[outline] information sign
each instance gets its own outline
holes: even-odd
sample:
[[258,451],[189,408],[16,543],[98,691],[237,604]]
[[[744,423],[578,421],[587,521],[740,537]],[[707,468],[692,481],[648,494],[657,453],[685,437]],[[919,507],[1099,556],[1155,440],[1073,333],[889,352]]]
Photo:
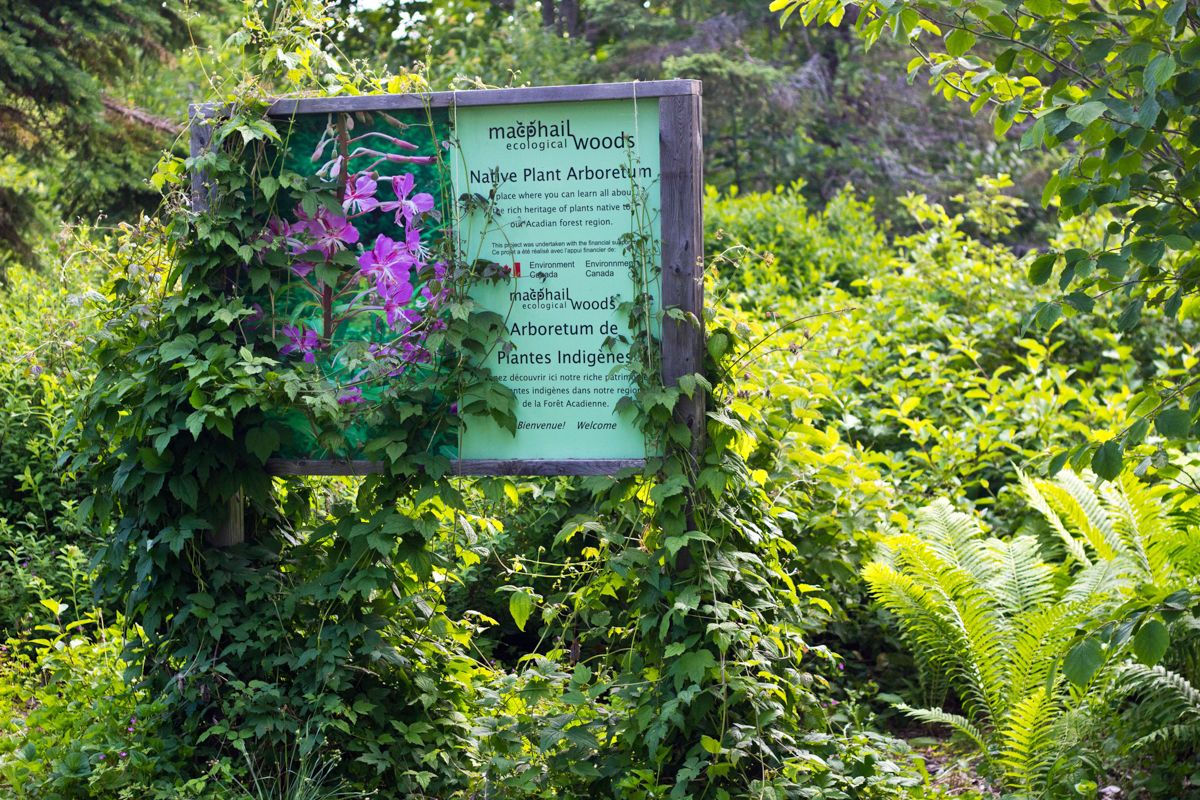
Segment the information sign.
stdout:
[[[515,433],[484,418],[464,418],[460,438],[438,445],[462,474],[600,474],[639,464],[656,453],[620,400],[633,392],[632,372],[620,368],[630,358],[629,304],[637,297],[649,298],[651,319],[660,308],[677,308],[699,318],[702,314],[700,267],[702,251],[699,83],[692,81],[658,82],[276,101],[269,114],[294,121],[285,158],[289,170],[319,175],[331,167],[321,157],[337,116],[354,119],[354,141],[366,142],[381,164],[371,179],[351,186],[343,215],[332,222],[332,249],[348,251],[361,264],[383,263],[383,251],[407,240],[416,253],[451,235],[463,259],[493,262],[507,268],[508,280],[477,285],[474,300],[504,317],[508,343],[487,355],[486,366],[517,396]],[[396,313],[381,303],[367,314],[311,301],[319,286],[304,263],[269,300],[274,329],[285,328],[295,354],[308,356],[306,336],[349,351],[395,352]],[[292,433],[269,466],[284,474],[359,474],[380,468],[357,452],[379,430],[348,429],[343,446],[333,453],[307,432],[298,415],[282,422]],[[668,383],[700,369],[703,344],[699,328],[672,318],[653,332],[661,338],[663,378]],[[704,412],[697,398],[679,409],[681,419],[699,433]],[[423,301],[415,276],[404,297],[419,310]],[[202,126],[193,126],[193,153],[207,147]],[[303,209],[294,210],[310,231],[316,223]],[[375,389],[354,384],[353,400]],[[300,224],[280,221],[284,234]],[[333,371],[331,381],[353,382]],[[193,108],[193,117],[217,112]],[[461,202],[475,195],[484,203]]]

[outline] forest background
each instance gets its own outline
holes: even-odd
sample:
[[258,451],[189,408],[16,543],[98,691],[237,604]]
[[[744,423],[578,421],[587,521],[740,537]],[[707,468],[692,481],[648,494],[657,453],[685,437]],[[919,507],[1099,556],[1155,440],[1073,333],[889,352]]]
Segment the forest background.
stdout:
[[[1072,143],[1046,149],[1021,140],[1034,121],[948,99],[909,71],[914,53],[903,35],[864,46],[851,25],[783,25],[766,3],[542,0],[541,4],[408,2],[146,4],[8,2],[0,27],[0,270],[4,313],[0,325],[0,625],[10,638],[0,655],[0,787],[20,797],[502,796],[507,797],[931,797],[967,793],[1029,797],[1200,797],[1200,624],[1196,620],[1200,543],[1191,438],[1195,409],[1136,427],[1142,413],[1195,371],[1195,308],[1186,298],[1171,314],[1152,306],[1126,326],[1117,292],[1046,320],[1036,313],[1056,296],[1032,265],[1043,251],[1103,251],[1116,208],[1064,216],[1045,189]],[[455,533],[431,535],[432,573],[400,549],[385,557],[414,587],[378,632],[397,664],[310,647],[294,659],[266,663],[338,617],[288,617],[278,643],[257,640],[238,600],[194,586],[180,596],[180,615],[206,620],[198,649],[213,655],[185,682],[180,653],[137,648],[154,630],[126,593],[93,581],[112,558],[112,524],[80,512],[112,475],[90,465],[114,459],[78,420],[126,327],[169,309],[152,288],[129,289],[173,257],[155,233],[185,172],[187,103],[267,94],[582,83],[674,77],[703,80],[710,365],[715,384],[713,430],[737,496],[711,528],[677,539],[630,534],[642,511],[670,498],[571,479],[460,481]],[[275,615],[317,584],[303,574],[354,536],[337,527],[362,485],[350,480],[290,479],[273,514],[314,551],[278,573],[303,576],[268,600]],[[679,638],[627,645],[666,687],[661,694],[624,695],[616,643],[659,626]],[[720,572],[734,562],[737,580],[670,573],[681,547]],[[371,672],[379,683],[289,678],[325,657],[340,675]],[[1127,459],[1094,459],[1119,437]]]

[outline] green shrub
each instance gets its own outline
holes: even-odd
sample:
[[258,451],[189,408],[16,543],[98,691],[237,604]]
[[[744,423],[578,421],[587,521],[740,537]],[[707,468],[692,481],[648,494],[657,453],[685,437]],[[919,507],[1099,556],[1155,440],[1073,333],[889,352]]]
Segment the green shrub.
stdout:
[[[894,256],[875,220],[871,202],[858,200],[852,187],[843,188],[821,211],[811,211],[802,191],[803,183],[796,182],[786,187],[779,186],[772,192],[740,193],[736,185],[723,194],[710,186],[707,190],[705,210],[706,250],[711,256],[724,251],[732,245],[746,247],[756,252],[768,253],[781,264],[781,272],[794,282],[784,290],[816,291],[823,283],[835,283],[848,290],[860,277],[885,271]],[[742,267],[751,267],[753,259],[734,261]]]
[[[86,312],[81,299],[97,281],[97,266],[91,261],[62,262],[53,272],[42,273],[17,266],[9,268],[6,283],[0,287],[0,424],[0,562],[0,635],[13,633],[30,619],[26,609],[41,596],[63,596],[71,587],[71,574],[59,569],[57,557],[71,543],[87,551],[99,536],[79,523],[76,509],[92,488],[62,469],[61,462],[76,440],[64,427],[74,402],[86,388],[92,372],[86,364],[86,353],[98,331],[97,321]],[[66,259],[58,243],[45,243],[45,260]]]

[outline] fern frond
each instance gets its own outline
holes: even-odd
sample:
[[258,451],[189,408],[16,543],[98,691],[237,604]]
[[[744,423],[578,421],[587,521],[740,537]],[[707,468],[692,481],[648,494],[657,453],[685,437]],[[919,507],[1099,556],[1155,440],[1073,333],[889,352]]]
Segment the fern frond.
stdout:
[[897,548],[897,567],[890,567],[874,561],[862,572],[874,597],[898,618],[903,635],[916,652],[925,654],[926,668],[943,674],[957,693],[971,717],[993,719],[1003,704],[1001,680],[1006,667],[1008,623],[994,606],[994,601],[967,571],[944,560],[924,540],[902,534],[903,546]]
[[865,566],[862,574],[874,599],[896,617],[900,624],[901,635],[908,643],[914,655],[923,680],[927,686],[945,686],[947,666],[953,659],[960,640],[956,630],[943,613],[941,600],[924,586],[889,564],[876,561]]
[[1030,536],[1020,536],[1007,541],[994,538],[986,540],[984,547],[987,554],[988,569],[985,581],[989,589],[1001,600],[1005,613],[1013,615],[1050,602],[1055,592],[1052,567],[1042,560],[1037,540]]
[[1076,574],[1073,580],[1064,593],[1062,598],[1064,602],[1080,602],[1090,598],[1111,597],[1115,603],[1120,600],[1131,591],[1138,581],[1138,571],[1127,558],[1120,557],[1109,560],[1098,561]]
[[1058,705],[1042,687],[1016,702],[1011,709],[1005,723],[998,732],[999,761],[1004,767],[1007,786],[1023,795],[1035,796],[1040,795],[1044,787],[1046,776],[1058,752],[1058,746],[1053,735],[1056,721],[1060,713]]
[[1179,525],[1173,528],[1172,536],[1162,544],[1177,574],[1185,579],[1194,579],[1200,576],[1200,525],[1190,526]]
[[981,576],[986,574],[986,566],[982,563],[985,556],[981,544],[984,534],[978,519],[970,515],[958,511],[944,498],[938,498],[930,504],[916,511],[914,515],[919,536],[944,561],[967,570],[973,574]]
[[1050,504],[1041,490],[1040,486],[1053,486],[1049,482],[1032,479],[1022,473],[1019,477],[1020,483],[1029,502],[1046,520],[1051,527],[1058,535],[1066,547],[1068,553],[1077,561],[1086,567],[1092,563],[1085,547],[1067,528],[1063,520]]
[[[1056,476],[1055,484],[1062,494],[1052,493],[1049,499],[1053,503],[1057,497],[1069,521],[1078,528],[1101,557],[1110,558],[1122,551],[1124,544],[1117,533],[1114,521],[1096,491],[1071,470],[1063,470]],[[1089,472],[1085,475],[1094,478]]]
[[974,744],[984,756],[988,757],[988,750],[983,733],[965,717],[935,708],[914,708],[899,702],[895,707],[913,719],[926,724],[938,724],[945,725],[962,734]]
[[1053,693],[1060,659],[1064,655],[1068,644],[1074,639],[1076,628],[1087,619],[1089,608],[1087,604],[1075,602],[1061,602],[1029,610],[1014,618],[1013,625],[1016,635],[1012,650],[1007,681],[1009,702],[1013,703],[1020,699],[1031,695],[1040,688],[1050,686]]
[[[1128,554],[1148,578],[1155,581],[1159,577],[1148,556],[1148,543],[1153,540],[1156,530],[1161,538],[1162,520],[1149,513],[1149,505],[1143,505],[1142,515],[1134,508],[1132,492],[1136,491],[1135,478],[1127,473],[1122,475],[1116,483],[1103,484],[1100,488],[1100,496],[1113,514],[1117,534],[1121,538],[1124,552]],[[1138,498],[1145,503],[1149,503],[1149,498]]]
[[1006,669],[1011,628],[996,599],[975,575],[963,568],[942,558],[934,548],[925,542],[921,527],[922,538],[904,547],[898,559],[898,566],[925,587],[931,597],[937,597],[941,615],[953,632],[951,657],[945,665],[948,676],[970,717],[994,719],[1004,704],[1001,680]]
[[1149,667],[1131,661],[1119,667],[1116,683],[1117,691],[1138,701],[1131,715],[1134,723],[1143,733],[1133,746],[1140,747],[1159,742],[1169,741],[1200,742],[1200,690],[1182,676],[1160,665]]

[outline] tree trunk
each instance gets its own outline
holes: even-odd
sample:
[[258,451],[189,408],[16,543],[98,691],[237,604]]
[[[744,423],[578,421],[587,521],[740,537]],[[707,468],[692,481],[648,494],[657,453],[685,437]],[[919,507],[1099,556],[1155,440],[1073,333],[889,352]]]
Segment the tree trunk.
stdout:
[[556,16],[554,4],[554,0],[541,0],[541,5],[542,23],[545,28],[551,29],[555,27]]
[[579,0],[561,0],[562,18],[563,30],[566,35],[573,38],[578,36],[580,32]]

